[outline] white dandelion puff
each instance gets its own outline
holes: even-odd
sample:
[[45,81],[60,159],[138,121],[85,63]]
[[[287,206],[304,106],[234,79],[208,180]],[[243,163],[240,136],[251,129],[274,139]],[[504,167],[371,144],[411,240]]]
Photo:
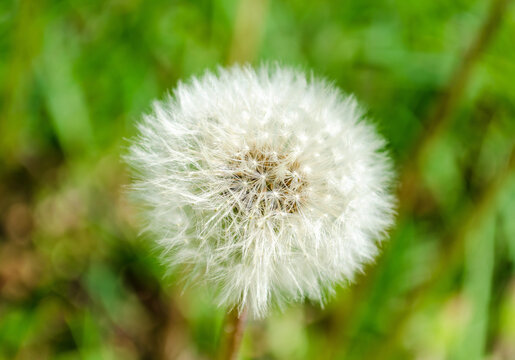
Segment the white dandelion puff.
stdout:
[[179,84],[171,97],[153,104],[153,110],[139,125],[140,134],[132,144],[128,161],[137,173],[134,191],[146,205],[147,228],[156,236],[170,266],[187,266],[186,279],[204,281],[214,288],[220,305],[248,309],[252,317],[263,317],[274,302],[280,306],[288,302],[307,299],[323,302],[336,283],[353,279],[354,274],[377,255],[378,246],[392,222],[394,199],[390,191],[392,176],[391,163],[384,151],[384,141],[367,121],[353,96],[345,97],[334,87],[319,79],[308,78],[299,71],[277,67],[252,68],[235,66]]

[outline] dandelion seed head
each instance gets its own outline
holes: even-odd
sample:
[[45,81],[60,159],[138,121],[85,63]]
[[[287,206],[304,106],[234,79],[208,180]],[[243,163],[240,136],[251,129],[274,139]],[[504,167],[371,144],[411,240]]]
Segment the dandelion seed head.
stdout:
[[390,191],[392,175],[390,159],[384,151],[384,141],[366,120],[355,99],[344,95],[333,86],[319,79],[308,78],[301,72],[286,68],[264,66],[258,69],[236,66],[180,83],[170,98],[154,103],[153,110],[139,125],[140,136],[133,140],[128,161],[137,174],[133,192],[143,200],[149,230],[155,235],[169,265],[187,267],[187,278],[205,282],[215,289],[220,306],[246,307],[254,317],[264,317],[271,304],[283,305],[293,301],[309,300],[324,302],[336,283],[353,279],[354,274],[376,255],[378,246],[392,222],[394,199]]

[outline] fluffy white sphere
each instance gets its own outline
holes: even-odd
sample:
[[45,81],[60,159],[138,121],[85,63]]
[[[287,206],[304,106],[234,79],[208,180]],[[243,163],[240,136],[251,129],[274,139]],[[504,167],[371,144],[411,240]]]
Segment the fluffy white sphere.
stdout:
[[139,125],[140,136],[133,141],[128,160],[138,175],[133,189],[147,206],[148,229],[155,234],[170,266],[185,265],[187,280],[202,280],[214,287],[220,305],[247,308],[254,317],[264,317],[271,303],[281,304],[306,299],[323,302],[335,283],[352,279],[355,273],[376,255],[378,245],[392,221],[394,200],[390,190],[392,176],[390,160],[383,150],[384,141],[363,118],[363,113],[353,96],[346,97],[332,85],[292,69],[266,66],[257,69],[235,66],[179,84],[173,95],[164,101],[154,103],[153,110]]

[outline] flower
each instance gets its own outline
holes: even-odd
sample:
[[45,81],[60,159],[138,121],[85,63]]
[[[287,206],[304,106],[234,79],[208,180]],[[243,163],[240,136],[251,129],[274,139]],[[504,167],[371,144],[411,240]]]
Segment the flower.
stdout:
[[211,286],[220,305],[248,309],[255,319],[265,316],[271,304],[283,305],[291,301],[309,300],[323,302],[331,292],[335,283],[352,280],[355,273],[378,253],[378,246],[392,222],[394,198],[391,193],[392,165],[384,149],[385,142],[366,121],[354,97],[346,97],[333,86],[322,80],[305,76],[302,72],[278,66],[263,66],[255,70],[248,66],[235,66],[228,69],[219,69],[217,75],[209,72],[186,83],[180,83],[171,97],[154,103],[152,112],[139,124],[139,135],[131,146],[128,161],[137,173],[133,191],[145,202],[149,229],[156,236],[169,266],[184,265],[186,279],[204,281]]

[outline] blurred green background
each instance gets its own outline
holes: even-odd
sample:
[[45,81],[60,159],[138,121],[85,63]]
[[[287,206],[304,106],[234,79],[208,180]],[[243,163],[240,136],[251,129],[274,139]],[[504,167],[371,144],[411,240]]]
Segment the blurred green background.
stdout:
[[122,159],[141,113],[149,111],[152,99],[163,97],[181,79],[236,62],[280,61],[328,78],[345,91],[356,95],[388,140],[398,171],[399,216],[380,258],[352,286],[342,286],[324,309],[308,304],[273,312],[266,320],[248,324],[240,357],[250,359],[515,359],[515,7],[504,0],[389,0],[303,1],[223,0],[215,1],[71,0],[1,0],[0,13],[0,359],[209,359],[216,355],[225,312],[213,306],[207,289],[183,289],[176,277],[159,264],[150,239],[138,234],[141,224],[134,206],[127,200],[126,187],[130,180]]

